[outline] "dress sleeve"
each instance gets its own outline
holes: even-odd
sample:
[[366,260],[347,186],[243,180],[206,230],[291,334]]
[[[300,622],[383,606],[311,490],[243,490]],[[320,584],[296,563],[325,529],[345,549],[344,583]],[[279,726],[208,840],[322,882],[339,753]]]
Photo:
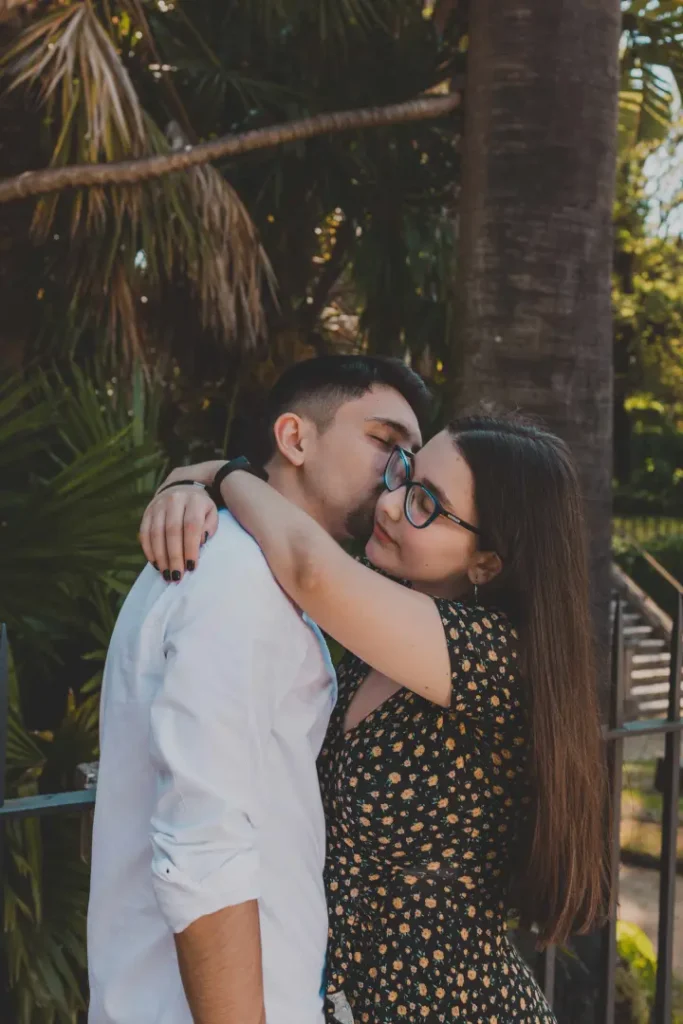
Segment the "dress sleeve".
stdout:
[[518,635],[503,612],[438,598],[436,602],[444,629],[449,655],[452,683],[451,710],[475,718],[500,714],[502,709],[516,701],[512,691],[518,688],[516,684],[519,670]]

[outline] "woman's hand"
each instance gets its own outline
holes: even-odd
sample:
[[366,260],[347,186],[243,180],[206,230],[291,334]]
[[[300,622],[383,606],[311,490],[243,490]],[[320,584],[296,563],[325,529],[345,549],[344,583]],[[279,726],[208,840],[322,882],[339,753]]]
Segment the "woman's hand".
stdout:
[[[146,557],[164,576],[166,580],[180,581],[185,570],[194,571],[199,555],[200,547],[217,530],[218,518],[216,505],[204,490],[180,484],[157,494],[148,505],[143,516],[139,534],[142,547]],[[209,485],[224,460],[182,467],[171,472],[162,486],[181,480],[195,480]]]

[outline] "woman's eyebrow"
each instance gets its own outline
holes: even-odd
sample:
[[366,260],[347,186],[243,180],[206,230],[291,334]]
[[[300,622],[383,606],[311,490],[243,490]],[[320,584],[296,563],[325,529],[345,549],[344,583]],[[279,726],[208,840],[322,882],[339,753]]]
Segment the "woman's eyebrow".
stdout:
[[452,507],[448,498],[437,484],[428,478],[424,477],[419,482],[421,483],[437,497],[441,504],[446,508],[452,511]]

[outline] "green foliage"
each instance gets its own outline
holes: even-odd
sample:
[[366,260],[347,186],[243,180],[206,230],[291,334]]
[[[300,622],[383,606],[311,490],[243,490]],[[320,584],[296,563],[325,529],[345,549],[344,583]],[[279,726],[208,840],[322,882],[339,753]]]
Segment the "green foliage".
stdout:
[[637,978],[634,974],[630,964],[622,961],[618,964],[615,976],[615,1019],[622,1024],[650,1024],[651,1016],[646,996]]
[[662,231],[656,234],[650,222],[652,202],[643,169],[650,149],[636,150],[620,167],[617,180],[617,200],[615,206],[615,245],[613,287],[614,336],[615,464],[618,508],[644,511],[648,501],[660,514],[673,513],[683,508],[683,446],[680,439],[683,422],[683,247],[679,236],[665,231],[666,217],[673,211],[673,202],[662,213]]
[[654,1000],[657,958],[653,945],[645,933],[634,924],[620,920],[617,924],[617,951],[621,962],[617,980],[617,998],[619,1006],[619,1020],[623,1020],[625,1024],[648,1024]]
[[630,475],[627,483],[616,487],[614,494],[614,507],[618,514],[681,516],[683,510],[683,403],[666,404],[657,400],[650,394],[636,393],[625,400],[625,411],[629,419],[629,443]]
[[[135,528],[162,464],[154,443],[142,439],[155,434],[158,404],[137,370],[131,388],[109,379],[94,383],[73,367],[67,377],[54,372],[6,382],[0,391],[0,459],[5,483],[0,500],[0,559],[3,565],[0,619],[8,621],[11,646],[10,707],[6,782],[8,798],[73,788],[77,764],[95,758],[97,747],[97,691],[104,654],[119,603],[141,563]],[[85,950],[88,868],[82,857],[82,821],[68,817],[18,820],[7,825],[7,852],[3,880],[5,895],[5,949],[17,1024],[73,1024],[84,1004]],[[35,712],[25,698],[29,691],[53,702],[58,680],[68,696],[50,729],[37,732],[26,719]]]
[[[678,475],[683,469],[680,448],[672,436],[680,427],[683,400],[683,249],[674,218],[683,198],[670,182],[679,178],[681,127],[672,122],[683,80],[683,7],[675,0],[624,0],[621,60],[622,85],[619,130],[620,145],[615,210],[615,244],[613,285],[615,400],[615,474],[620,486],[618,500],[634,499],[641,504],[647,494],[662,512],[676,497]],[[666,450],[652,452],[650,443],[656,433]],[[659,215],[659,229],[654,222],[655,213]]]
[[46,625],[73,621],[74,609],[64,598],[70,587],[79,586],[84,577],[106,578],[113,566],[133,572],[139,566],[140,556],[135,535],[138,523],[142,489],[148,490],[155,473],[159,471],[159,457],[152,442],[138,442],[135,417],[112,402],[115,392],[105,384],[96,391],[82,372],[74,368],[68,385],[58,374],[36,376],[26,383],[14,378],[0,387],[0,458],[5,484],[0,497],[0,561],[3,567],[3,587],[0,596],[0,618],[15,632],[30,618]]
[[624,0],[622,4],[623,20],[621,63],[622,79],[620,101],[619,141],[622,154],[642,142],[663,142],[670,128],[674,97],[669,80],[662,72],[663,68],[669,69],[679,90],[683,93],[683,11],[678,0]]

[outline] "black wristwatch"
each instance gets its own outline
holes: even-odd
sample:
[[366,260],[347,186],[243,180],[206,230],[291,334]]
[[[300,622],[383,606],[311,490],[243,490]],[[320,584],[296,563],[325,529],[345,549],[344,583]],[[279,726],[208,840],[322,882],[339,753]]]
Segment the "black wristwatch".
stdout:
[[254,475],[267,482],[268,480],[268,474],[264,468],[252,465],[245,456],[240,456],[225,463],[217,472],[212,483],[207,490],[219,509],[224,508],[225,504],[222,498],[220,487],[223,480],[231,473],[237,470],[245,471]]

